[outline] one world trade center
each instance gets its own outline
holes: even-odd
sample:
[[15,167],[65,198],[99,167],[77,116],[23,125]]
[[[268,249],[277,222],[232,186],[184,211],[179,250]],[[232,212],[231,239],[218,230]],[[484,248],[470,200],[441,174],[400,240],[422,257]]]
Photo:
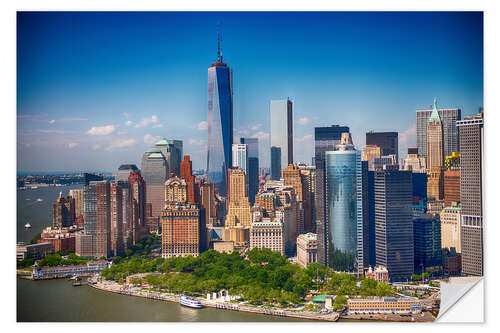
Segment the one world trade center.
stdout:
[[208,68],[208,119],[207,160],[207,173],[208,179],[214,183],[216,188],[220,195],[226,196],[227,187],[226,183],[227,168],[231,167],[232,161],[233,127],[232,81],[232,71],[223,61],[220,46],[220,38],[218,35],[218,44],[217,61]]

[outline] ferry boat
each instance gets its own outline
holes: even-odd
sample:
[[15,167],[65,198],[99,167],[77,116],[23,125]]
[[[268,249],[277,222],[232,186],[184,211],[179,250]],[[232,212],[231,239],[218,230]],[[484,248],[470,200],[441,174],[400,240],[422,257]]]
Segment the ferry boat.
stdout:
[[201,302],[193,298],[189,297],[185,295],[182,295],[179,302],[182,305],[187,307],[194,308],[198,309],[203,308]]
[[32,227],[30,223],[29,222],[24,225],[25,229],[30,229]]

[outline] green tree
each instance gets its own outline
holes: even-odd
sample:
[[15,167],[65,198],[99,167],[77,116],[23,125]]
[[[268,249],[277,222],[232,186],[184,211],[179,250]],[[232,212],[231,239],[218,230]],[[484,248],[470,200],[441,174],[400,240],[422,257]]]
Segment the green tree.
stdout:
[[339,310],[343,309],[347,304],[347,300],[346,296],[342,295],[339,295],[335,297],[334,304],[334,309]]

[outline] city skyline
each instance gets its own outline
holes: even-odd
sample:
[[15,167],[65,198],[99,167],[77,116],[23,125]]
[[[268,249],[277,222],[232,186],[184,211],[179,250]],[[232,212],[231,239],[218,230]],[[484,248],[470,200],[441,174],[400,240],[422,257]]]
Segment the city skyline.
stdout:
[[[463,116],[474,114],[483,103],[483,62],[482,13],[334,13],[180,13],[18,13],[18,80],[17,159],[19,172],[87,170],[115,171],[122,163],[139,164],[142,153],[161,137],[184,141],[185,153],[191,155],[194,169],[206,168],[206,109],[207,93],[206,70],[216,59],[216,23],[221,21],[223,57],[234,71],[234,144],[242,137],[259,137],[260,167],[269,167],[269,128],[268,107],[270,99],[294,99],[294,160],[309,163],[314,153],[313,127],[337,124],[350,126],[355,146],[362,149],[366,131],[399,131],[399,157],[404,157],[408,146],[415,147],[415,111],[428,108],[435,96],[441,108],[460,108]],[[377,24],[377,32],[369,31],[372,24]],[[299,28],[292,24],[297,20],[303,21]],[[381,116],[391,117],[390,126]],[[271,30],[278,21],[283,26]],[[195,19],[200,28],[191,26]]]

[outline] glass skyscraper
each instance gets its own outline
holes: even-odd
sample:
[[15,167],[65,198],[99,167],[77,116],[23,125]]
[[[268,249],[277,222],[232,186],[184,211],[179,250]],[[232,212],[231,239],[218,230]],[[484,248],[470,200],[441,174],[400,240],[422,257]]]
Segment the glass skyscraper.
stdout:
[[357,251],[357,174],[360,167],[361,155],[359,151],[353,150],[326,151],[325,155],[328,196],[328,211],[329,237],[335,250],[339,250],[353,259],[348,265],[353,268],[355,264],[354,259]]
[[161,211],[164,205],[164,185],[166,180],[168,179],[169,167],[165,157],[158,148],[153,147],[144,153],[142,160],[141,171],[146,187],[146,204],[151,204],[151,216],[158,217],[161,215]]
[[293,104],[291,100],[287,99],[288,100],[270,100],[270,147],[279,147],[281,150],[281,168],[285,168],[289,164],[293,164]]
[[227,191],[226,180],[226,170],[231,166],[232,162],[233,126],[232,82],[232,71],[222,60],[222,55],[218,47],[217,61],[208,69],[208,108],[207,171],[208,178],[214,183],[217,190],[221,195],[225,196]]
[[246,144],[248,148],[248,185],[249,199],[252,205],[254,204],[255,196],[258,192],[259,186],[259,162],[258,139],[256,138],[240,138],[240,144]]

